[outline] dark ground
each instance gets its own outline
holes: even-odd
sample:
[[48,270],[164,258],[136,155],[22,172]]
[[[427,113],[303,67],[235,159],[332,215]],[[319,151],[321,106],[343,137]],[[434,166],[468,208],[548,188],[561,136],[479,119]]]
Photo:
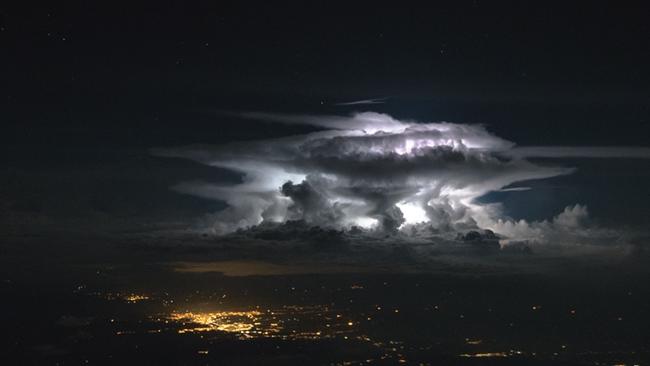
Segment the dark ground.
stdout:
[[[35,242],[4,244],[1,268],[2,318],[5,339],[0,356],[5,364],[252,364],[422,364],[496,364],[583,365],[644,364],[650,361],[650,293],[646,276],[628,271],[622,264],[600,271],[569,270],[552,274],[466,274],[473,272],[428,274],[391,271],[369,272],[367,268],[338,274],[264,274],[240,276],[211,272],[175,272],[178,260],[193,263],[220,257],[209,251],[136,249],[114,244],[98,245],[87,242],[56,243],[56,250],[48,251]],[[214,330],[178,333],[202,326],[189,320],[172,320],[170,314],[188,312],[199,313],[260,311],[255,321],[231,313],[218,321],[228,323],[249,322],[254,330],[272,330],[268,335]],[[259,262],[243,259],[230,267],[262,268]],[[34,259],[30,254],[36,249],[47,254]],[[131,295],[144,295],[146,299],[129,300]],[[492,353],[494,357],[468,357]]]

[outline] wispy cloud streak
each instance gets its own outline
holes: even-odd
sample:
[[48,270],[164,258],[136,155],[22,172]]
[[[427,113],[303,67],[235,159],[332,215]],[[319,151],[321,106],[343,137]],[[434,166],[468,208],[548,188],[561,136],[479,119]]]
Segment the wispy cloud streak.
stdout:
[[381,104],[386,103],[388,97],[385,97],[381,98],[377,98],[361,100],[346,102],[336,103],[332,105],[339,106],[347,106],[362,105],[366,105]]

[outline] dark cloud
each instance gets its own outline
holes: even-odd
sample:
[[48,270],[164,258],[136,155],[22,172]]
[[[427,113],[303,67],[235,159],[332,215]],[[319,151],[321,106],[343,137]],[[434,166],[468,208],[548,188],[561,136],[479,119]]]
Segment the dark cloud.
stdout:
[[330,226],[337,225],[341,220],[343,216],[340,205],[336,202],[333,203],[324,193],[318,190],[319,183],[318,178],[308,177],[298,184],[288,181],[281,186],[280,190],[282,194],[291,199],[291,203],[287,209],[287,219],[292,220],[303,220],[315,225],[326,225]]

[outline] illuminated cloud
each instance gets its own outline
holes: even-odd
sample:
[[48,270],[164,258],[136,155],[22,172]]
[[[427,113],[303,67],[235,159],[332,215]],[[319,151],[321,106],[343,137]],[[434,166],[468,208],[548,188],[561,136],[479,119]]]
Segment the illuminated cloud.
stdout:
[[472,229],[490,229],[505,238],[516,240],[543,241],[554,233],[578,229],[588,214],[585,207],[579,205],[568,208],[551,222],[516,222],[505,219],[498,204],[478,204],[475,199],[493,191],[522,189],[527,187],[506,188],[514,183],[534,179],[543,179],[571,173],[573,168],[535,164],[526,157],[592,156],[597,157],[650,157],[647,149],[613,148],[601,151],[593,148],[521,148],[488,132],[483,126],[448,123],[423,123],[397,120],[386,114],[369,112],[343,116],[293,115],[247,112],[238,116],[278,123],[318,126],[323,130],[302,135],[266,140],[232,143],[219,146],[193,146],[155,150],[154,155],[187,158],[212,166],[229,169],[241,173],[243,182],[233,185],[217,185],[201,182],[183,182],[173,188],[179,192],[226,202],[229,208],[213,215],[212,230],[218,234],[224,234],[263,223],[281,223],[291,220],[299,220],[309,225],[338,230],[350,230],[355,226],[363,228],[369,234],[395,234],[432,232],[453,234]]

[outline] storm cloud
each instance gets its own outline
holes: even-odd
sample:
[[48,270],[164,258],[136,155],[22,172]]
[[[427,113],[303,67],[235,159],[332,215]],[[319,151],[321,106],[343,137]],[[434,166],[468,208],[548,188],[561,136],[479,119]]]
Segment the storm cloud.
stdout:
[[229,207],[212,215],[208,230],[221,235],[263,224],[279,224],[298,221],[310,226],[346,232],[361,230],[371,236],[398,235],[419,238],[435,234],[449,239],[472,230],[490,230],[503,239],[503,243],[537,242],[542,243],[567,237],[577,242],[593,233],[593,228],[589,228],[587,207],[572,204],[554,218],[538,222],[515,221],[504,216],[500,203],[480,204],[476,199],[492,191],[523,190],[527,187],[511,187],[516,183],[536,179],[546,179],[572,173],[574,169],[566,166],[534,163],[528,157],[620,157],[649,158],[648,149],[616,148],[601,150],[590,148],[520,147],[489,132],[484,126],[437,122],[402,121],[385,114],[367,112],[344,116],[289,115],[254,112],[238,113],[241,118],[255,119],[276,123],[310,125],[322,129],[311,133],[272,139],[231,143],[218,146],[197,145],[153,150],[156,156],[187,158],[210,166],[233,170],[242,176],[239,184],[220,185],[204,182],[181,182],[172,188],[178,192],[225,202]]

